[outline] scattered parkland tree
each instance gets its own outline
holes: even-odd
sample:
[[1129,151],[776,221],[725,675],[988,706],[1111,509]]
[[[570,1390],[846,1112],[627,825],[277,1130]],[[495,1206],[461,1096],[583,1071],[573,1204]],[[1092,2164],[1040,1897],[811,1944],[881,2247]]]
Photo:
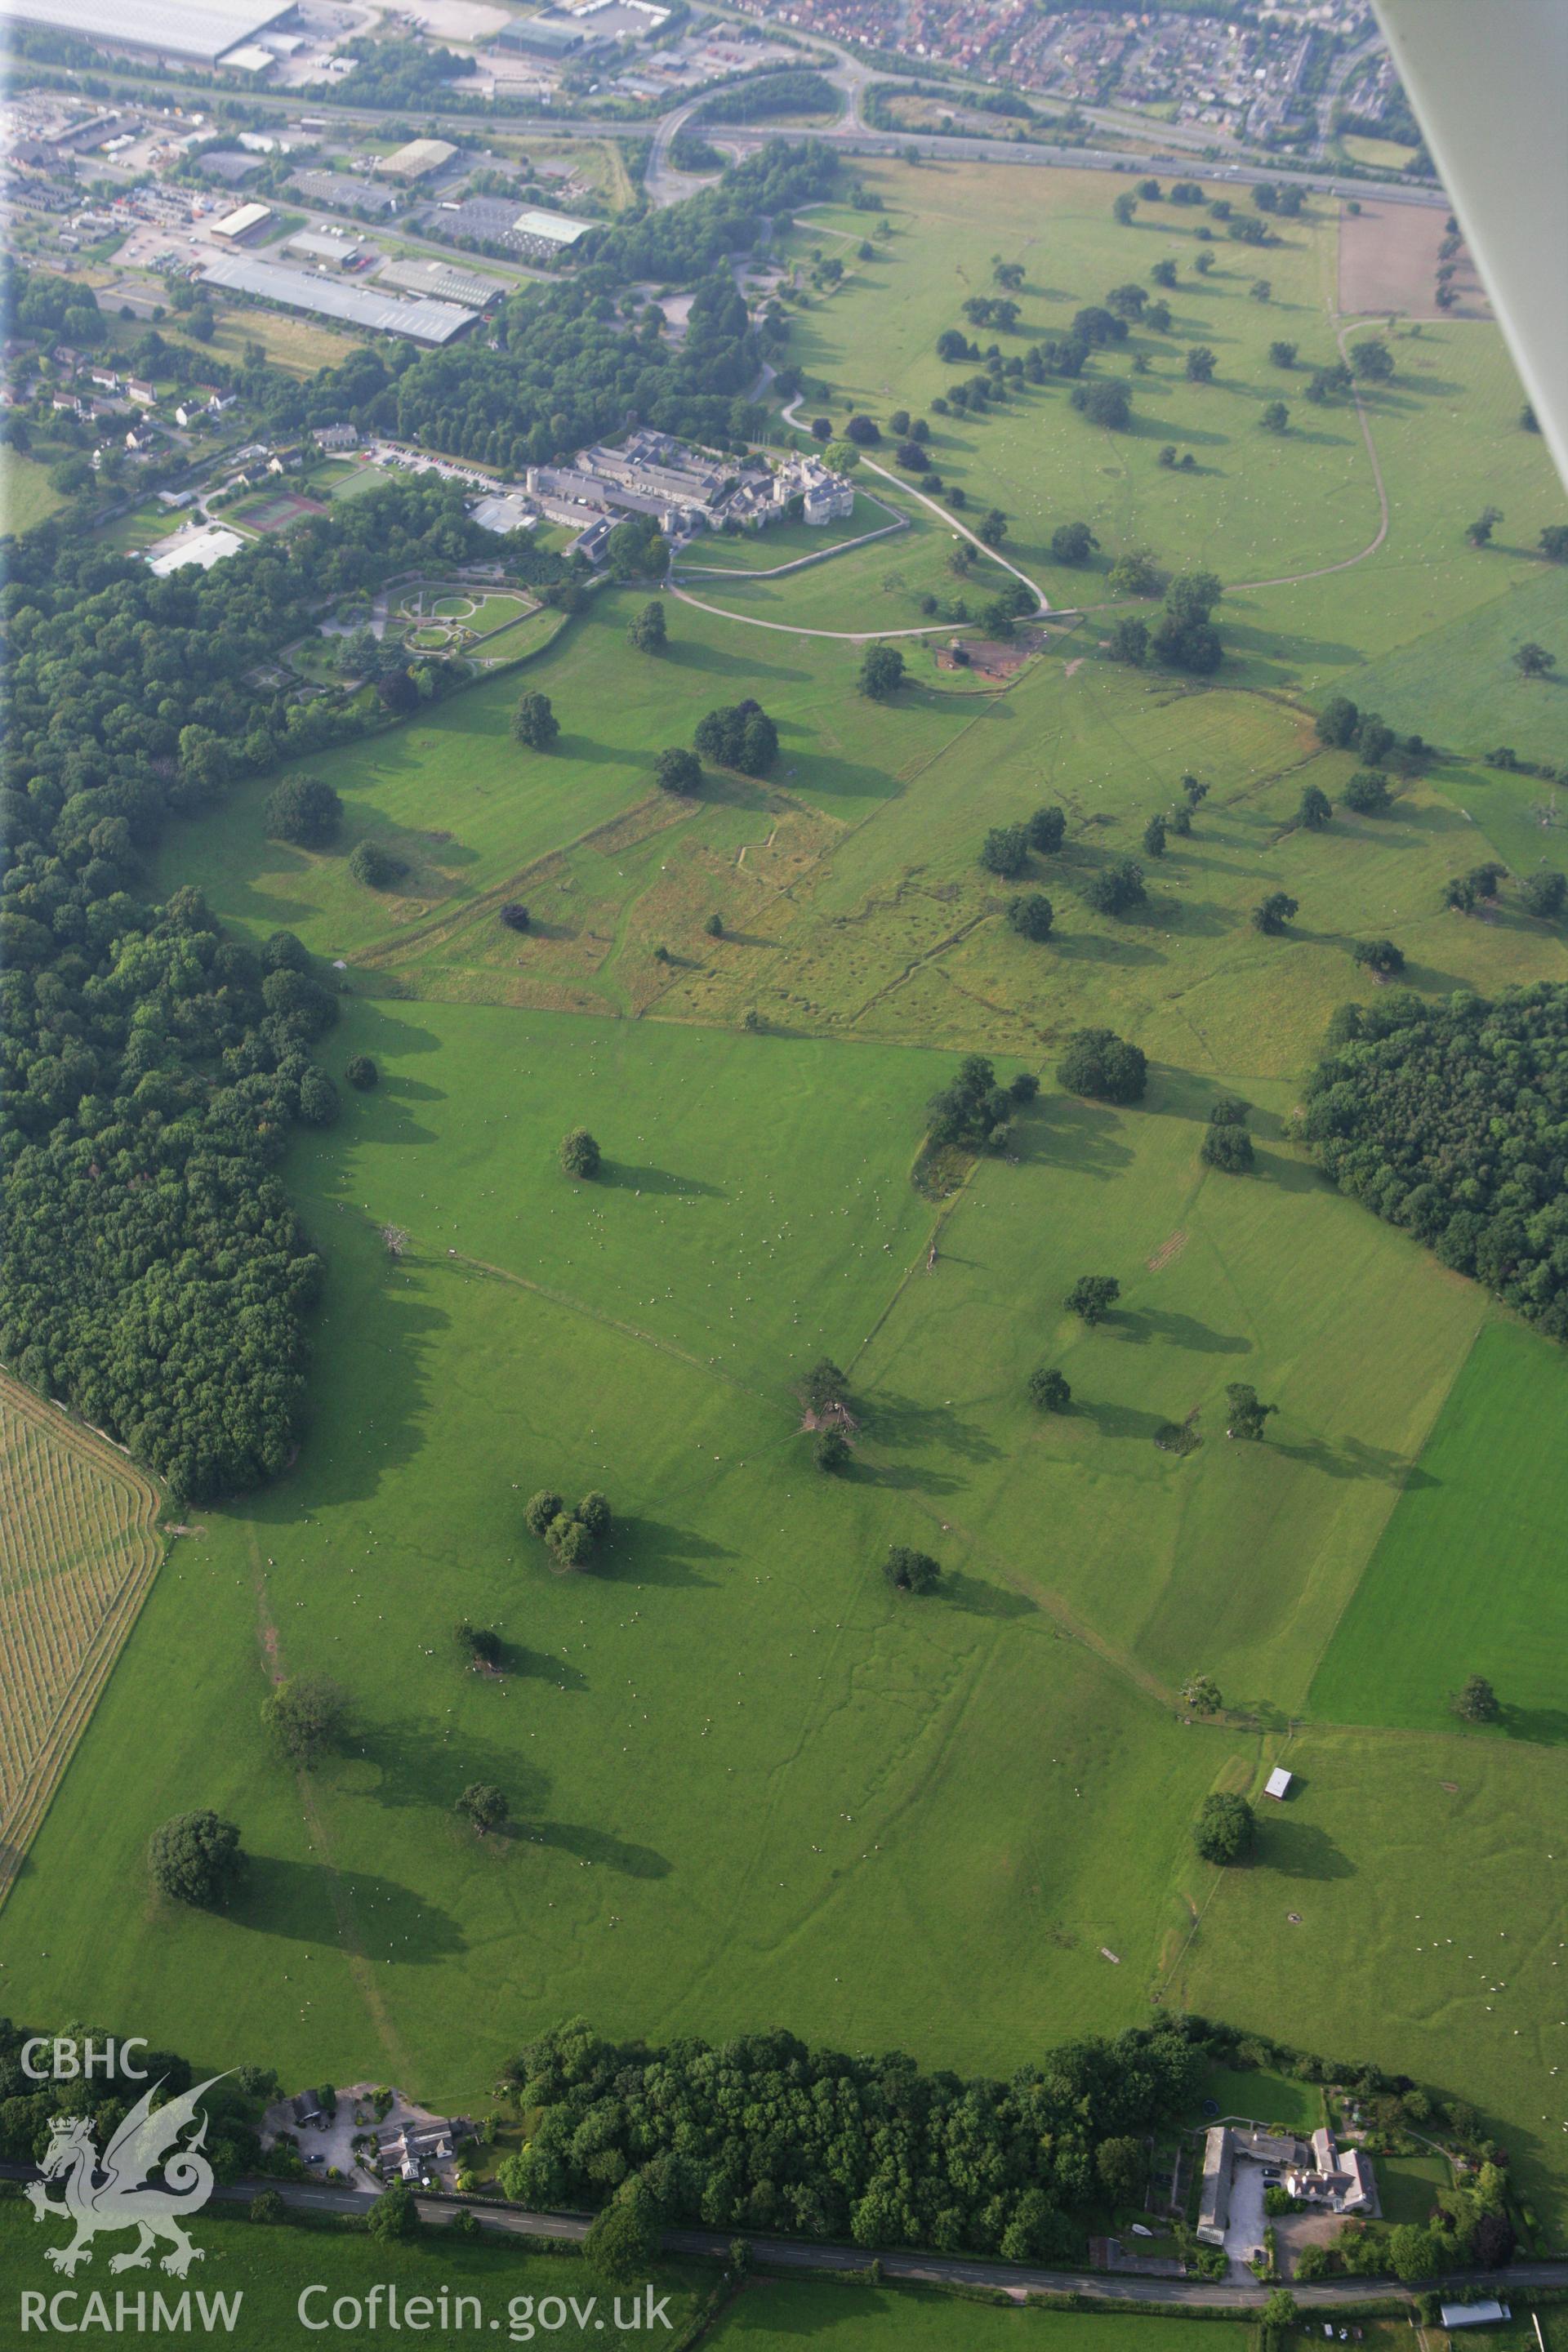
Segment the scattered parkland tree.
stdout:
[[1343,805],[1356,814],[1370,816],[1381,816],[1388,814],[1393,805],[1393,798],[1385,777],[1376,769],[1363,769],[1354,772],[1343,787],[1342,796]]
[[1491,1723],[1499,1719],[1501,1708],[1490,1681],[1478,1674],[1471,1674],[1453,1702],[1454,1711],[1465,1721],[1477,1724]]
[[207,1808],[174,1816],[153,1832],[147,1853],[153,1882],[166,1897],[200,1908],[218,1908],[236,1886],[245,1866],[237,1828]]
[[1147,821],[1142,831],[1142,845],[1146,855],[1157,858],[1165,856],[1167,837],[1167,828],[1164,817],[1155,813]]
[[491,1784],[477,1782],[466,1787],[457,1800],[454,1809],[459,1816],[469,1822],[481,1836],[504,1827],[510,1817],[510,1804],[504,1791]]
[[985,835],[979,850],[979,863],[986,870],[1006,879],[1016,879],[1026,870],[1029,849],[1028,833],[1023,824],[991,829]]
[[524,1509],[524,1520],[529,1532],[540,1539],[543,1539],[551,1525],[565,1507],[563,1496],[554,1490],[542,1489],[531,1496]]
[[1109,649],[1112,658],[1131,667],[1143,667],[1147,660],[1150,646],[1150,631],[1148,624],[1137,615],[1128,615],[1119,619],[1113,624],[1109,642]]
[[939,1145],[1001,1152],[1011,1138],[1013,1112],[1038,1091],[1033,1074],[1019,1074],[1005,1089],[997,1085],[993,1063],[984,1055],[966,1055],[952,1084],[932,1097],[929,1107],[931,1139]]
[[655,782],[660,790],[672,794],[692,794],[700,791],[703,782],[703,771],[700,760],[695,751],[683,747],[667,747],[657,754],[654,769]]
[[1175,259],[1167,257],[1157,261],[1151,268],[1150,275],[1152,282],[1167,289],[1174,289],[1178,280],[1178,266]]
[[1077,1315],[1087,1325],[1092,1327],[1101,1322],[1120,1297],[1120,1283],[1114,1276],[1090,1275],[1079,1277],[1067,1295],[1064,1303],[1068,1310]]
[[826,1474],[836,1474],[843,1470],[852,1459],[851,1448],[846,1435],[837,1428],[826,1428],[817,1432],[814,1443],[813,1454],[816,1466]]
[[1193,1712],[1207,1716],[1221,1713],[1224,1704],[1220,1688],[1213,1676],[1204,1672],[1190,1675],[1183,1686],[1181,1696],[1184,1702]]
[[1355,962],[1383,979],[1391,978],[1404,970],[1405,960],[1403,950],[1394,942],[1386,939],[1357,942],[1351,952]]
[[800,1384],[799,1392],[805,1410],[814,1415],[818,1415],[830,1409],[843,1406],[849,1393],[847,1375],[832,1360],[823,1357],[812,1366]]
[[1020,895],[1009,902],[1006,918],[1009,927],[1026,940],[1041,943],[1049,937],[1053,927],[1054,910],[1050,900],[1042,894],[1031,892]]
[[595,1491],[584,1496],[574,1511],[563,1510],[558,1513],[545,1530],[544,1542],[559,1566],[568,1569],[586,1568],[591,1562],[596,1545],[608,1535],[612,1516],[606,1497]]
[[939,1562],[929,1554],[900,1545],[891,1545],[884,1567],[884,1574],[889,1583],[897,1591],[916,1595],[928,1594],[936,1589],[942,1573]]
[[874,420],[867,415],[859,414],[849,418],[845,428],[845,438],[863,447],[873,446],[880,441],[880,431]]
[[1132,192],[1125,191],[1117,195],[1111,207],[1113,217],[1119,225],[1129,226],[1132,223],[1136,210],[1136,199]]
[[1332,815],[1332,805],[1328,797],[1318,786],[1310,784],[1303,789],[1295,821],[1306,830],[1321,830],[1330,823]]
[[1209,786],[1194,775],[1189,773],[1182,775],[1181,787],[1184,798],[1191,808],[1195,810],[1209,794]]
[[1067,820],[1065,811],[1058,805],[1044,804],[1035,810],[1026,823],[1025,829],[1029,848],[1042,855],[1053,855],[1060,850],[1065,835]]
[[521,934],[528,932],[531,927],[531,919],[528,908],[521,902],[510,901],[503,904],[500,910],[500,919],[504,926]]
[[1277,435],[1283,435],[1289,429],[1289,410],[1285,403],[1277,400],[1266,404],[1259,415],[1259,423],[1262,429]]
[[1277,340],[1270,343],[1268,355],[1270,363],[1279,368],[1288,370],[1294,367],[1299,348],[1293,341]]
[[1131,419],[1131,403],[1125,384],[1116,378],[1096,378],[1075,383],[1069,396],[1070,405],[1085,416],[1089,423],[1105,430],[1124,430]]
[[282,780],[268,796],[264,808],[264,824],[268,836],[312,848],[324,846],[337,835],[343,812],[339,795],[330,785],[317,778],[293,777]]
[[1360,723],[1360,712],[1356,704],[1346,697],[1335,696],[1327,702],[1315,719],[1315,730],[1321,742],[1331,748],[1349,748],[1354,741]]
[[1131,550],[1124,552],[1112,563],[1108,575],[1108,584],[1114,593],[1145,596],[1158,594],[1162,583],[1162,573],[1151,551],[1147,550]]
[[1510,658],[1521,679],[1546,677],[1557,666],[1556,656],[1535,641],[1528,641],[1517,647]]
[[349,870],[353,878],[363,886],[379,890],[390,887],[408,872],[408,862],[374,840],[363,839],[355,845],[348,859]]
[[1395,368],[1394,357],[1386,343],[1377,339],[1367,339],[1350,346],[1349,363],[1352,376],[1359,382],[1370,383],[1387,382],[1394,375]]
[[378,1083],[379,1072],[374,1061],[369,1055],[358,1055],[352,1057],[346,1066],[344,1075],[350,1086],[360,1091],[373,1090]]
[[1147,1062],[1142,1050],[1123,1040],[1109,1028],[1096,1027],[1080,1030],[1068,1039],[1056,1073],[1064,1089],[1077,1096],[1126,1105],[1142,1099],[1147,1087]]
[[601,1165],[601,1150],[596,1140],[586,1129],[577,1128],[569,1131],[563,1139],[559,1153],[560,1163],[563,1172],[575,1179],[588,1181],[597,1178]]
[[1223,593],[1222,584],[1214,572],[1204,571],[1176,576],[1169,584],[1163,614],[1151,640],[1154,656],[1165,665],[1200,675],[1213,674],[1223,659],[1223,646],[1209,616]]
[[1503,520],[1502,511],[1489,504],[1466,529],[1465,537],[1473,549],[1481,549],[1489,545],[1497,523]]
[[1249,1382],[1233,1382],[1226,1385],[1227,1409],[1227,1437],[1255,1441],[1263,1438],[1267,1418],[1278,1412],[1278,1406],[1259,1401],[1256,1389]]
[[886,645],[872,645],[865,653],[858,677],[858,686],[861,693],[873,699],[885,702],[905,683],[905,664],[902,653],[895,647]]
[[511,730],[514,740],[521,746],[537,751],[549,750],[560,734],[560,725],[554,715],[549,697],[536,688],[522,694],[514,710]]
[[1546,560],[1555,562],[1568,562],[1568,525],[1552,525],[1543,528],[1540,534],[1539,543],[1542,553]]
[[1142,867],[1131,858],[1123,858],[1091,872],[1082,883],[1082,897],[1094,912],[1114,917],[1126,916],[1146,903],[1147,894]]
[[1260,278],[1253,280],[1248,289],[1249,299],[1261,304],[1266,304],[1272,299],[1272,289],[1271,281],[1267,278]]
[[1053,560],[1064,565],[1078,565],[1086,562],[1091,552],[1098,549],[1100,542],[1088,525],[1080,520],[1060,525],[1053,533],[1050,544]]
[[1254,929],[1267,936],[1280,936],[1299,910],[1299,901],[1282,890],[1268,893],[1253,911],[1251,919]]
[[986,546],[994,549],[1002,544],[1007,534],[1007,519],[999,508],[994,507],[984,514],[977,527],[977,535]]
[[[1204,276],[1210,274],[1215,267],[1215,257],[1210,251],[1200,251],[1195,257],[1194,266],[1197,274]],[[1199,235],[1206,235],[1207,231],[1200,231]]]
[[1521,903],[1525,912],[1537,919],[1554,921],[1561,916],[1568,900],[1568,879],[1559,870],[1542,867],[1526,877],[1521,886]]
[[1055,1367],[1038,1367],[1029,1376],[1026,1387],[1030,1402],[1038,1411],[1059,1414],[1068,1411],[1071,1401],[1070,1387],[1062,1372]]
[[663,602],[656,598],[646,604],[628,624],[627,634],[631,645],[637,650],[652,654],[662,653],[668,643],[668,629]]
[[325,1676],[290,1676],[279,1684],[262,1703],[261,1720],[278,1747],[289,1760],[307,1769],[342,1743],[347,1725],[347,1698],[341,1687]]
[[455,1637],[458,1646],[468,1661],[470,1670],[494,1670],[499,1667],[503,1653],[502,1644],[499,1635],[490,1628],[475,1626],[464,1620],[455,1629]]
[[1213,381],[1216,363],[1216,356],[1211,348],[1204,345],[1195,345],[1189,348],[1185,355],[1184,373],[1187,381],[1207,384]]
[[1236,1792],[1213,1792],[1204,1800],[1193,1830],[1194,1843],[1202,1860],[1226,1867],[1240,1861],[1250,1852],[1255,1832],[1255,1819],[1247,1800]]
[[759,777],[767,773],[775,762],[778,751],[777,728],[756,700],[748,698],[734,706],[723,707],[708,713],[698,723],[693,739],[697,753],[733,771]]
[[1245,1124],[1215,1120],[1211,1114],[1200,1149],[1200,1158],[1205,1164],[1222,1172],[1239,1174],[1250,1172],[1256,1163],[1252,1139]]

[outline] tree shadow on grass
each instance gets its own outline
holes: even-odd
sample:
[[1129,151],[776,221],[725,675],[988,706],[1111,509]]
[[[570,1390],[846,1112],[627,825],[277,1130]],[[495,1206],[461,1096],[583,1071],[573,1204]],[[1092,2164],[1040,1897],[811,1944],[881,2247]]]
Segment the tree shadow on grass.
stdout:
[[951,1406],[924,1403],[909,1397],[879,1391],[873,1401],[870,1418],[871,1433],[879,1444],[894,1449],[923,1449],[938,1445],[965,1461],[981,1462],[996,1459],[1001,1450],[975,1425],[963,1421]]
[[1195,1352],[1234,1356],[1251,1353],[1253,1342],[1240,1336],[1219,1333],[1192,1316],[1168,1309],[1137,1307],[1118,1310],[1107,1318],[1103,1327],[1110,1335],[1138,1346],[1154,1342]]
[[1166,1417],[1141,1408],[1110,1402],[1079,1400],[1076,1400],[1070,1409],[1070,1417],[1079,1416],[1093,1423],[1100,1434],[1105,1438],[1140,1440],[1152,1444],[1156,1431],[1165,1425]]
[[1542,1745],[1568,1744],[1568,1710],[1548,1707],[1530,1707],[1504,1705],[1500,1710],[1500,1721],[1503,1733],[1510,1739]]
[[1013,1621],[1037,1613],[1037,1604],[1026,1596],[1005,1585],[991,1582],[961,1570],[945,1573],[939,1590],[940,1596],[967,1613],[992,1620]]
[[601,1163],[598,1181],[602,1187],[634,1191],[661,1196],[728,1198],[725,1188],[694,1177],[689,1177],[649,1165],[606,1160]]
[[731,1548],[716,1544],[689,1529],[676,1527],[651,1517],[634,1514],[617,1516],[610,1552],[596,1559],[590,1574],[620,1581],[628,1580],[664,1587],[707,1586],[715,1580],[696,1571],[696,1561],[728,1561],[737,1557]]
[[551,1792],[550,1776],[504,1742],[465,1731],[459,1743],[433,1735],[424,1721],[406,1720],[375,1727],[360,1741],[363,1754],[378,1776],[368,1794],[387,1810],[449,1811],[464,1788],[476,1781],[490,1783],[505,1792],[515,1816],[540,1810]]
[[656,1850],[617,1838],[610,1832],[588,1825],[537,1820],[517,1823],[512,1833],[519,1842],[542,1844],[575,1856],[583,1864],[607,1868],[620,1874],[641,1879],[659,1879],[668,1876],[672,1864]]
[[876,1487],[889,1491],[918,1493],[935,1497],[962,1491],[968,1482],[928,1465],[918,1466],[871,1461],[858,1454],[849,1466],[838,1475],[850,1485]]
[[1262,1865],[1289,1876],[1326,1881],[1348,1878],[1358,1874],[1356,1867],[1321,1826],[1285,1815],[1277,1818],[1271,1813],[1260,1822],[1256,1860]]
[[298,1862],[275,1855],[248,1855],[246,1879],[223,1916],[234,1925],[266,1935],[337,1948],[345,1941],[345,1925],[340,1907],[347,1897],[359,1941],[369,1958],[393,1957],[405,1963],[424,1964],[450,1958],[467,1949],[463,1930],[456,1920],[407,1888],[371,1872],[335,1872],[324,1863]]
[[1085,1174],[1109,1181],[1132,1162],[1133,1150],[1120,1139],[1118,1114],[1108,1107],[1081,1099],[1052,1097],[1045,1118],[1031,1121],[1026,1135],[1016,1139],[1012,1156],[1021,1163],[1070,1167],[1075,1174]]
[[[675,635],[689,608],[683,608],[678,600],[671,600],[666,616],[671,633],[664,653],[658,657],[660,667],[691,670],[748,681],[763,678],[787,683],[802,683],[810,674],[792,664],[768,660],[756,653],[751,645],[732,652],[700,640]],[[724,583],[711,575],[688,583],[693,593],[708,598],[723,590]],[[742,568],[736,567],[740,577],[748,576]]]
[[1345,1438],[1338,1448],[1319,1438],[1290,1440],[1272,1437],[1266,1441],[1279,1454],[1337,1480],[1373,1479],[1396,1486],[1408,1493],[1438,1487],[1442,1483],[1406,1456],[1390,1449],[1371,1446],[1357,1438]]

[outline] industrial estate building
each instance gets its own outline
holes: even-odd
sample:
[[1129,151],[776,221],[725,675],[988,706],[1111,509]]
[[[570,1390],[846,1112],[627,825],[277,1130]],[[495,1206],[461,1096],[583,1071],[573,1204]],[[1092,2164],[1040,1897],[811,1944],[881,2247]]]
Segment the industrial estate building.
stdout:
[[132,7],[122,0],[9,0],[7,14],[16,22],[45,26],[121,49],[211,66],[291,12],[295,0],[140,0]]
[[447,344],[471,324],[476,312],[459,305],[429,299],[400,299],[361,284],[344,283],[341,278],[295,269],[237,254],[211,262],[201,270],[202,282],[376,331],[405,335],[416,341],[435,345]]

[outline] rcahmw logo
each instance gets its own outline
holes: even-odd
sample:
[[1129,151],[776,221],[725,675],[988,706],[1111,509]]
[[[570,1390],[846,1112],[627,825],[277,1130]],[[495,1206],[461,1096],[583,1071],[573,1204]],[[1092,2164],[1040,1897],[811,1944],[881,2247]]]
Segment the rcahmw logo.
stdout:
[[[151,2085],[118,2127],[100,2157],[89,2117],[57,2115],[40,2168],[43,2178],[26,2185],[37,2221],[66,2221],[75,2231],[68,2244],[46,2248],[45,2260],[68,2276],[92,2259],[92,2240],[100,2232],[138,2231],[137,2243],[110,2259],[111,2273],[149,2266],[155,2243],[168,2244],[160,2267],[182,2279],[194,2261],[204,2259],[182,2226],[204,2208],[215,2187],[212,2167],[201,2152],[207,2125],[198,2105],[218,2075],[154,2109],[152,2103],[162,2083]],[[194,2122],[198,2127],[187,2141],[181,2137]],[[59,2202],[50,2192],[58,2185]]]

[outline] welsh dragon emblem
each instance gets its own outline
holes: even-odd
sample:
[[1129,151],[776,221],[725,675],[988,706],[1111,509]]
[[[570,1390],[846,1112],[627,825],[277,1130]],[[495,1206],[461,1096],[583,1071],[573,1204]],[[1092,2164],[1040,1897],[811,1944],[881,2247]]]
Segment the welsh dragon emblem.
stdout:
[[[220,2077],[214,2077],[154,2110],[151,2103],[160,2084],[153,2085],[121,2124],[100,2158],[89,2118],[56,2116],[41,2168],[44,2179],[29,2183],[26,2191],[37,2221],[58,2218],[72,2222],[76,2234],[68,2245],[46,2249],[46,2260],[68,2276],[91,2258],[91,2240],[100,2231],[139,2231],[137,2246],[110,2259],[112,2273],[148,2266],[155,2242],[166,2241],[172,2250],[162,2258],[161,2268],[180,2277],[203,2255],[180,2225],[204,2207],[215,2185],[211,2165],[201,2153],[207,2122],[202,2116],[195,2137],[182,2146],[179,2136],[198,2116],[198,2102]],[[51,2200],[50,2187],[63,2182],[63,2202]]]

